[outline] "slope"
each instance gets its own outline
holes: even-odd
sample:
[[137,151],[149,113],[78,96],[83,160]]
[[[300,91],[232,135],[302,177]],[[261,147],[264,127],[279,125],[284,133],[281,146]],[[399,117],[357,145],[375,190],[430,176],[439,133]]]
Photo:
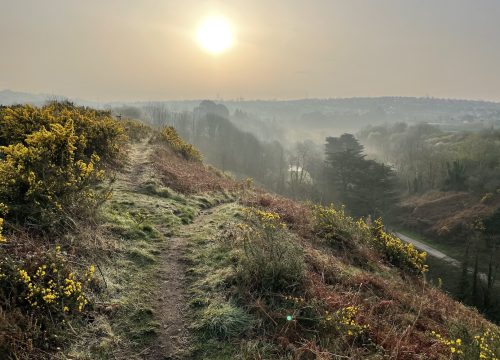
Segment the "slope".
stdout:
[[242,184],[188,156],[159,133],[130,146],[128,166],[116,178],[113,197],[102,209],[103,226],[114,249],[100,258],[105,290],[98,295],[92,321],[78,329],[79,336],[64,352],[66,358],[81,359],[384,359],[497,358],[500,354],[499,328],[484,319],[474,310],[467,308],[425,282],[422,260],[425,256],[384,231],[381,223],[369,224],[348,217],[342,210],[294,202]]

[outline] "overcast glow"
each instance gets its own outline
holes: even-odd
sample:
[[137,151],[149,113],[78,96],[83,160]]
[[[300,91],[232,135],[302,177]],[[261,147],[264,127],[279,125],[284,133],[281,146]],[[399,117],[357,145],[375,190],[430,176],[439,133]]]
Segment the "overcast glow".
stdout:
[[223,52],[231,47],[233,43],[233,35],[231,27],[227,21],[220,17],[215,18],[211,18],[204,21],[198,29],[197,38],[199,43],[204,49],[213,54],[218,54]]
[[0,89],[54,94],[101,101],[225,98],[268,99],[322,98],[362,96],[407,96],[482,99],[500,101],[500,0],[275,0],[140,0],[91,0],[79,1],[57,0],[0,0]]

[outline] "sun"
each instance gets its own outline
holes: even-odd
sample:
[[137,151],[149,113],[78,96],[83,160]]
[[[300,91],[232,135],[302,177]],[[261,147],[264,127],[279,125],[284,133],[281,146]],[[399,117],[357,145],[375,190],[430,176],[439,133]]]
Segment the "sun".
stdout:
[[197,34],[197,39],[202,48],[213,54],[219,54],[229,49],[233,44],[233,32],[230,23],[225,19],[221,17],[214,17],[207,19],[199,26]]

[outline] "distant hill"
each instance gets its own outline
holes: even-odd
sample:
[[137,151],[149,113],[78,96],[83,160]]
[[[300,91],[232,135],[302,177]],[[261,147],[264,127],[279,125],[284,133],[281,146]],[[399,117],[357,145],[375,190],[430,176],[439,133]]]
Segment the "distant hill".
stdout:
[[7,89],[8,90],[0,90],[0,105],[8,105],[21,104],[28,103],[34,105],[41,105],[52,97],[47,94],[35,94],[31,93],[19,92],[12,91]]
[[[360,97],[356,98],[277,100],[215,100],[214,105],[225,107],[229,113],[229,118],[242,129],[251,132],[260,137],[263,124],[270,125],[281,130],[273,132],[266,130],[266,140],[278,140],[292,143],[297,140],[310,139],[322,144],[325,134],[335,136],[347,132],[354,133],[369,125],[397,122],[417,123],[425,122],[437,125],[446,131],[470,131],[500,127],[500,103],[494,102],[471,100],[406,97]],[[119,108],[132,107],[142,110],[155,107],[169,113],[193,112],[204,100],[148,101],[125,102],[121,101],[107,102],[98,102],[69,98],[74,104],[100,108]],[[48,100],[67,99],[62,95],[37,94],[2,90],[0,94],[0,105],[9,105],[23,103],[41,105]]]
[[103,104],[101,103],[67,97],[62,95],[41,93],[41,94],[14,91],[7,89],[4,90],[0,90],[0,105],[8,106],[12,105],[21,104],[29,104],[39,106],[44,104],[48,101],[55,100],[64,100],[68,99],[76,104],[86,106],[90,106],[98,108],[102,108]]

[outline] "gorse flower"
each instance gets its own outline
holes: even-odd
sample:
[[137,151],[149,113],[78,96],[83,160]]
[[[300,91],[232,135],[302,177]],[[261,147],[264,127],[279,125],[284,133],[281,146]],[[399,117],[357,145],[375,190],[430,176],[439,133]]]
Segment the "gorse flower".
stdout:
[[91,265],[82,278],[85,280],[79,280],[76,272],[66,272],[66,261],[60,255],[60,248],[58,245],[54,252],[52,262],[39,265],[31,276],[26,269],[18,269],[19,282],[24,286],[25,292],[24,298],[32,308],[46,307],[54,306],[65,312],[69,312],[73,309],[79,311],[83,311],[84,307],[88,304],[88,300],[84,293],[84,288],[91,280],[95,270],[95,266]]
[[365,332],[370,326],[366,325],[359,324],[356,319],[360,311],[360,306],[348,306],[343,308],[342,308],[331,314],[326,310],[323,320],[326,326],[332,327],[339,333],[343,335],[352,336],[358,336]]
[[447,339],[438,333],[432,330],[431,335],[437,339],[437,341],[447,347],[451,355],[460,355],[464,353],[462,349],[462,341],[460,338],[454,339]]
[[487,329],[483,334],[474,336],[474,341],[479,349],[479,359],[490,360],[500,360],[500,333],[494,332],[490,329]]

